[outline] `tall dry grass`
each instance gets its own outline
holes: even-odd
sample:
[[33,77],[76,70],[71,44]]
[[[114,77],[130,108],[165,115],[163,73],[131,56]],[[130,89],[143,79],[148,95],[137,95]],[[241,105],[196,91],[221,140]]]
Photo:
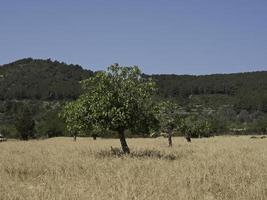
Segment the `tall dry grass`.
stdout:
[[41,141],[30,141],[26,142],[12,141],[0,144],[0,200],[7,200],[38,200],[46,199],[65,200],[86,199],[129,200],[147,200],[151,199],[156,200],[216,199],[235,200],[239,199],[246,200],[267,200],[267,139],[258,140],[247,137],[214,137],[216,138],[194,140],[190,145],[182,138],[175,138],[173,148],[168,148],[166,139],[127,139],[134,156],[114,157],[105,150],[110,150],[110,146],[119,147],[119,141],[115,139],[100,139],[96,141],[87,138],[79,139],[75,143],[69,138],[58,138]]

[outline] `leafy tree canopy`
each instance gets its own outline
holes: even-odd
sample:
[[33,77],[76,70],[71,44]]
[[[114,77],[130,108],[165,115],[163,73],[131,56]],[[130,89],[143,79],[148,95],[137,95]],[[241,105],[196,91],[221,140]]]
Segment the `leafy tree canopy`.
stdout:
[[177,104],[170,101],[163,101],[159,103],[158,103],[155,110],[156,110],[156,116],[160,124],[160,128],[163,130],[169,129],[173,129],[177,128],[179,120],[180,120],[179,106]]
[[156,113],[156,117],[159,123],[159,128],[160,126],[161,131],[164,131],[168,133],[168,136],[169,146],[172,146],[172,140],[173,130],[177,128],[179,123],[180,117],[179,110],[179,106],[176,104],[172,102],[168,101],[162,101],[157,105],[155,109]]
[[129,153],[129,149],[125,139],[124,131],[128,129],[137,132],[141,130],[147,130],[156,122],[153,112],[153,104],[151,98],[155,90],[155,84],[152,80],[143,77],[140,70],[137,66],[129,67],[122,67],[117,64],[113,64],[105,71],[97,72],[94,76],[81,82],[84,93],[80,96],[78,100],[67,105],[65,109],[65,116],[71,115],[75,120],[66,120],[68,127],[74,126],[78,120],[78,129],[83,128],[86,123],[86,127],[89,123],[92,127],[97,128],[106,129],[118,132],[123,150],[125,153]]
[[203,116],[197,115],[191,115],[181,120],[180,126],[180,130],[187,136],[189,135],[189,136],[194,138],[201,137],[208,137],[212,135],[210,135],[211,129],[211,124],[208,119],[204,118]]

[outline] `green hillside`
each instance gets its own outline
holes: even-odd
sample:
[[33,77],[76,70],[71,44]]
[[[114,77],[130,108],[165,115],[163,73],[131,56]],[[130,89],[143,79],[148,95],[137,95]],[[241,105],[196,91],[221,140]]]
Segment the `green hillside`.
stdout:
[[[157,82],[158,88],[158,97],[166,99],[172,99],[183,104],[200,104],[212,107],[226,104],[230,104],[234,105],[236,109],[259,110],[267,112],[267,70],[260,72],[253,72],[229,74],[220,74],[196,76],[188,75],[152,75],[153,79]],[[80,88],[79,81],[87,78],[93,75],[92,71],[83,69],[80,65],[68,65],[64,63],[56,61],[35,59],[27,58],[8,64],[0,66],[0,100],[64,100],[77,98],[81,92]]]
[[153,75],[153,78],[156,79],[159,87],[158,95],[164,98],[173,98],[188,103],[195,103],[218,107],[216,106],[227,104],[233,104],[237,110],[245,109],[250,111],[255,110],[259,110],[267,112],[267,71],[260,72],[253,72],[229,74],[219,74],[198,76],[182,75]]
[[51,100],[74,99],[80,94],[80,90],[79,81],[87,78],[93,74],[93,72],[89,70],[84,70],[81,66],[77,65],[68,65],[64,63],[56,61],[35,59],[27,58],[6,65],[0,66],[0,100],[20,100],[24,99],[39,100]]
[[[192,113],[197,112],[203,115],[209,113],[209,117],[214,125],[213,131],[220,132],[225,132],[233,129],[250,130],[262,132],[267,131],[267,71],[253,72],[229,74],[220,74],[196,76],[190,75],[143,75],[146,76],[151,76],[157,84],[158,89],[155,99],[157,101],[164,99],[172,100],[180,105],[183,112]],[[64,102],[76,99],[81,93],[80,81],[94,75],[93,71],[87,70],[78,65],[66,64],[62,62],[28,58],[0,66],[0,131],[11,137],[17,137],[15,126],[17,118],[25,108],[29,109],[36,123],[35,130],[37,137],[46,135],[53,136],[65,134],[64,125],[62,121],[58,118],[58,114]]]

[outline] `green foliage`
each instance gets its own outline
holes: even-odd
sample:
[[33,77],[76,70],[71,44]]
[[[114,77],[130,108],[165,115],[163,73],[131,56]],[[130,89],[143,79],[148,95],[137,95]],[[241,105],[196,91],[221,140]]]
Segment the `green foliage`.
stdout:
[[254,121],[250,127],[250,131],[255,133],[256,131],[256,133],[265,134],[267,133],[267,115],[263,116],[262,115],[259,119]]
[[37,137],[49,137],[63,136],[65,131],[65,124],[58,116],[58,111],[56,110],[51,110],[53,111],[48,111],[41,119],[40,121],[36,126]]
[[0,134],[5,137],[8,137],[10,134],[9,130],[5,128],[1,128],[3,129],[0,129]]
[[[151,76],[140,74],[140,80],[146,80],[151,78],[157,83],[158,89],[155,93],[152,98],[154,102],[168,101],[180,105],[180,109],[187,115],[193,115],[197,113],[204,117],[210,124],[210,132],[219,134],[228,133],[230,129],[244,129],[248,132],[254,133],[262,133],[264,129],[263,115],[267,114],[267,91],[265,85],[267,85],[267,72],[264,71],[260,72],[241,73],[231,74],[220,74],[199,76],[179,75],[153,75]],[[64,135],[63,126],[56,117],[50,116],[51,120],[45,116],[61,107],[63,101],[69,101],[76,100],[82,93],[82,88],[79,82],[95,75],[92,71],[83,69],[78,65],[68,65],[62,62],[46,60],[27,58],[8,64],[0,66],[0,129],[6,129],[8,133],[9,137],[19,137],[15,125],[17,117],[21,113],[24,106],[26,105],[30,108],[30,112],[36,123],[36,136],[41,137],[48,134],[49,136]],[[127,132],[126,136],[147,136],[149,131],[159,129],[159,120],[149,110],[153,107],[152,103],[148,103],[146,110],[140,112],[140,120],[129,122],[133,119],[128,119],[129,115],[125,112],[118,109],[118,106],[107,114],[99,114],[100,112],[108,113],[103,109],[108,109],[111,107],[106,102],[105,106],[102,101],[120,104],[126,98],[134,96],[130,93],[126,95],[116,95],[121,99],[117,101],[110,101],[110,94],[114,92],[114,88],[118,82],[122,79],[122,74],[117,77],[117,81],[113,80],[114,87],[107,84],[103,89],[103,98],[100,98],[99,105],[104,107],[98,108],[97,115],[88,115],[91,111],[90,104],[96,106],[89,101],[94,101],[93,97],[88,98],[86,91],[95,85],[98,89],[91,90],[99,92],[98,79],[111,84],[110,80],[113,75],[107,72],[99,72],[97,76],[91,80],[84,81],[82,85],[86,87],[84,95],[78,99],[78,103],[70,103],[68,113],[63,114],[68,122],[67,133],[83,135],[91,135],[93,129],[108,137],[114,136],[114,131],[107,130],[103,131],[103,129],[109,129],[113,128],[122,121],[126,121]],[[164,118],[168,120],[160,120],[161,127],[167,127],[166,122],[170,119]],[[112,125],[105,125],[105,121],[113,116]],[[92,123],[93,119],[102,119],[101,123]],[[124,85],[117,90],[129,90]],[[79,110],[80,113],[73,114],[71,110]],[[135,120],[137,115],[135,111],[132,115]],[[133,108],[139,112],[142,108]],[[105,92],[104,89],[109,91],[110,88],[112,92]],[[259,117],[256,113],[262,113]],[[53,134],[48,130],[53,130]],[[104,79],[102,76],[108,76]]]
[[207,107],[218,108],[218,106],[227,105],[234,105],[236,110],[242,110],[242,109],[250,111],[255,110],[267,111],[267,88],[264,86],[267,85],[267,71],[261,72],[238,73],[234,74],[219,74],[198,76],[184,75],[152,75],[153,78],[159,86],[158,96],[165,99],[174,99],[178,102],[185,104],[183,105],[190,103],[203,105]]
[[20,114],[18,116],[15,126],[17,130],[20,135],[21,139],[26,140],[28,140],[29,137],[34,137],[34,131],[35,123],[33,119],[32,120],[32,115],[29,110],[29,108],[25,107],[24,107]]
[[92,124],[93,122],[90,115],[90,111],[89,109],[91,105],[90,106],[90,101],[86,101],[90,99],[86,99],[85,97],[86,96],[82,96],[75,101],[67,103],[59,114],[59,117],[65,121],[66,127],[68,132],[72,135],[85,135],[89,133],[92,128]]
[[155,114],[159,124],[161,130],[166,132],[167,131],[170,129],[172,130],[178,128],[178,126],[180,119],[179,106],[176,104],[170,101],[163,101],[158,104],[157,105],[155,109]]
[[81,92],[79,81],[87,78],[93,75],[92,71],[83,69],[78,65],[68,65],[62,62],[48,60],[44,60],[27,58],[6,65],[0,66],[0,100],[26,99],[39,100],[50,100],[73,99],[77,98]]
[[[98,72],[95,76],[81,82],[85,93],[79,98],[78,102],[85,102],[87,111],[86,117],[94,126],[115,131],[122,129],[124,130],[129,129],[134,131],[145,130],[150,126],[154,118],[152,110],[153,107],[151,97],[155,90],[155,84],[153,81],[146,79],[141,76],[141,72],[138,67],[121,67],[115,64],[108,68],[107,72]],[[77,111],[77,108],[73,109]],[[82,103],[77,104],[82,105]]]
[[[24,109],[26,106],[35,122],[35,132],[34,137],[47,137],[45,131],[48,127],[55,126],[59,128],[64,125],[62,120],[57,119],[56,113],[58,112],[60,108],[62,103],[57,101],[23,100],[12,100],[8,101],[0,101],[0,129],[7,129],[9,133],[8,136],[10,138],[19,138],[20,136],[15,127],[16,122],[17,124],[18,117],[22,115]],[[51,118],[51,125],[50,124],[48,115],[52,115]],[[64,131],[62,131],[62,134],[60,133],[62,136]],[[58,130],[56,134],[59,134]]]
[[211,123],[206,119],[200,116],[195,115],[191,115],[191,116],[185,118],[181,120],[180,125],[180,129],[184,135],[188,135],[193,138],[208,137],[212,136],[211,135]]
[[15,124],[0,124],[0,133],[6,137],[7,138],[18,138],[19,136],[19,135],[14,125]]
[[223,134],[228,132],[229,130],[228,125],[228,121],[225,121],[219,118],[214,117],[210,117],[209,121],[210,125],[210,132],[216,134]]
[[[174,100],[178,103],[187,104],[200,104],[209,107],[216,108],[224,104],[234,105],[236,110],[260,110],[267,113],[267,90],[265,86],[267,83],[267,72],[261,72],[240,73],[232,74],[220,74],[199,76],[181,75],[156,75],[150,76],[144,75],[142,76],[154,78],[159,88],[156,99]],[[35,100],[57,100],[76,99],[81,93],[81,89],[78,82],[94,75],[92,71],[83,69],[78,65],[68,65],[62,62],[38,59],[26,58],[12,63],[0,66],[0,100],[28,99]]]
[[229,127],[231,123],[235,122],[237,118],[237,113],[233,108],[233,106],[221,106],[216,109],[218,110],[213,110],[210,115],[206,115],[207,120],[210,122],[210,128],[212,133],[221,134],[226,133],[229,131]]
[[166,132],[168,136],[168,140],[170,148],[172,145],[172,140],[173,130],[176,129],[180,120],[178,105],[169,101],[163,101],[157,105],[155,109],[156,111],[156,117],[159,123],[160,130]]
[[153,110],[153,106],[151,97],[155,90],[155,83],[141,76],[141,72],[138,67],[122,67],[116,64],[109,67],[106,72],[99,72],[89,79],[82,81],[82,86],[84,93],[75,102],[71,102],[66,105],[64,110],[61,115],[67,124],[67,129],[70,131],[77,132],[87,130],[92,127],[94,129],[109,130],[118,132],[123,150],[125,153],[129,153],[129,149],[125,140],[125,130],[130,130],[136,133],[148,131],[155,121]]

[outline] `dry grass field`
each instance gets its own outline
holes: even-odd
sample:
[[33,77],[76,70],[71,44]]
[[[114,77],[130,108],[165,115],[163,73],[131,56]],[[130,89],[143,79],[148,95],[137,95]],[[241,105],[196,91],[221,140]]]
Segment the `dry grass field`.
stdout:
[[95,142],[90,138],[78,138],[77,142],[73,142],[71,138],[56,138],[40,141],[11,141],[0,143],[0,200],[41,200],[45,199],[54,200],[73,200],[78,199],[85,200],[151,200],[184,200],[191,199],[200,200],[205,199],[210,200],[214,199],[237,200],[267,200],[267,139],[251,139],[247,137],[213,137],[215,138],[193,140],[191,144],[187,143],[183,138],[174,138],[174,148],[168,148],[166,138],[148,139],[128,139],[129,146],[133,152],[132,156],[117,157],[110,154],[110,146],[120,147],[119,140],[115,139],[99,139]]

